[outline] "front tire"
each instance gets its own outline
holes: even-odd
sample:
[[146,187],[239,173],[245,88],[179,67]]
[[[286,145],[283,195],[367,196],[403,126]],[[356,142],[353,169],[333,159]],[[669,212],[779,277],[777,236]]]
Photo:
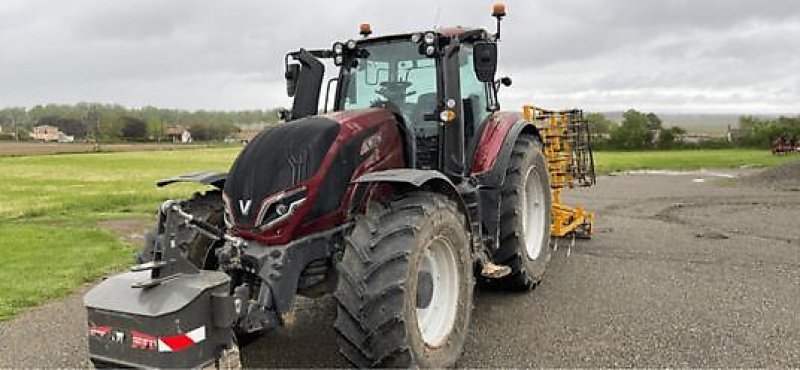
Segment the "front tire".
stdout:
[[500,288],[512,290],[531,290],[543,279],[547,262],[550,260],[551,207],[552,203],[547,163],[542,150],[542,144],[533,136],[521,135],[516,140],[506,173],[501,200],[500,246],[495,255],[495,263],[509,266],[512,270],[509,275],[495,282]]
[[335,326],[339,339],[340,352],[354,367],[452,367],[460,356],[466,339],[472,305],[473,281],[472,260],[464,217],[453,202],[443,195],[425,192],[408,193],[386,205],[371,204],[366,215],[357,217],[355,228],[346,239],[343,259],[339,265],[339,282],[335,297],[338,304]]
[[[217,266],[217,260],[213,250],[223,244],[191,228],[185,227],[178,230],[176,234],[176,242],[182,249],[186,258],[199,269],[215,270]],[[224,208],[220,190],[212,190],[202,193],[195,193],[190,199],[185,202],[184,210],[199,219],[209,223],[224,230]],[[152,231],[146,232],[143,250],[137,256],[137,263],[153,261],[157,226]]]

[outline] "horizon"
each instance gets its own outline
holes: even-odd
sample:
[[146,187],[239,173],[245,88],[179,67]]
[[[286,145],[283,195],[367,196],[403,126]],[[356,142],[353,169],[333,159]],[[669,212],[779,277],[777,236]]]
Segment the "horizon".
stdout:
[[[127,105],[116,102],[79,101],[72,103],[51,102],[35,104],[30,106],[14,105],[4,106],[0,106],[0,110],[23,108],[28,111],[38,106],[67,106],[88,105],[118,106],[130,110],[140,110],[150,108],[162,110],[168,110],[183,111],[191,113],[199,112],[203,111],[208,112],[216,112],[229,113],[251,111],[263,111],[267,112],[282,109],[288,109],[288,107],[281,106],[233,109],[217,109],[207,108],[191,109],[175,107],[150,105],[138,106]],[[578,107],[562,107],[556,109],[569,109],[573,108],[580,109],[587,113],[614,114],[621,114],[629,110],[634,110],[647,113],[654,113],[658,115],[683,115],[690,116],[694,115],[717,116],[746,116],[789,117],[800,116],[800,112],[762,112],[710,111],[706,112],[694,111],[675,111],[669,110],[663,111],[642,109],[634,107],[612,110],[589,110]],[[506,104],[501,106],[501,111],[509,111]]]

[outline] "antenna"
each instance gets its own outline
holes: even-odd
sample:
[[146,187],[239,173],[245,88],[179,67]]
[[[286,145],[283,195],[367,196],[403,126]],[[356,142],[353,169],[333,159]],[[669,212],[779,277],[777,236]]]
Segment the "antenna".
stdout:
[[438,26],[441,10],[441,5],[439,5],[436,10],[433,28],[434,29],[438,28]]

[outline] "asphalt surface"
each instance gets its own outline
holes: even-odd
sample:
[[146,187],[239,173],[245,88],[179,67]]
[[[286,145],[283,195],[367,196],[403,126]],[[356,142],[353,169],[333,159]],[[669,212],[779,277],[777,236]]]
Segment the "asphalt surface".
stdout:
[[[753,169],[677,174],[635,174],[600,178],[596,188],[571,192],[570,199],[597,211],[597,233],[591,241],[578,241],[573,248],[563,240],[551,261],[545,282],[529,294],[477,290],[468,343],[458,366],[469,367],[800,367],[800,192],[798,187],[782,188],[735,184],[728,177],[754,173]],[[0,367],[86,367],[85,320],[79,292],[62,301],[47,304],[0,325]],[[330,299],[299,301],[293,323],[243,347],[243,362],[247,367],[346,367],[337,354],[333,326],[334,306]]]

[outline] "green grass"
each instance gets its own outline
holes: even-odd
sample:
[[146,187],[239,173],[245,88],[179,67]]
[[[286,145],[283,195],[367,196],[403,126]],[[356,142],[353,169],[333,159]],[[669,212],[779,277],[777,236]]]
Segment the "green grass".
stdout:
[[649,169],[690,170],[705,168],[734,168],[743,166],[762,167],[773,167],[787,162],[800,160],[799,156],[790,155],[784,156],[774,156],[768,150],[748,149],[716,149],[714,150],[689,150],[629,152],[619,151],[603,151],[595,152],[596,169],[598,173],[604,174],[621,171]]
[[205,169],[226,171],[240,148],[55,155],[16,157],[0,157],[0,184],[4,184],[0,193],[0,321],[11,317],[22,309],[66,294],[82,284],[130,263],[132,254],[139,246],[127,245],[109,232],[96,228],[97,221],[113,218],[132,218],[151,219],[158,204],[167,199],[185,196],[203,188],[194,184],[177,184],[159,190],[153,185],[156,180],[182,173]]
[[[194,150],[0,157],[0,298],[0,321],[9,318],[23,309],[66,294],[82,284],[131,263],[133,253],[139,246],[127,245],[109,232],[95,227],[98,221],[115,218],[130,218],[152,220],[157,205],[167,199],[185,197],[202,187],[195,184],[177,184],[161,189],[155,188],[154,182],[159,179],[196,170],[227,170],[240,149],[236,148]],[[691,169],[715,167],[772,166],[792,160],[800,160],[798,156],[775,157],[765,150],[700,150],[696,151],[596,152],[597,170],[601,173],[637,169]]]

